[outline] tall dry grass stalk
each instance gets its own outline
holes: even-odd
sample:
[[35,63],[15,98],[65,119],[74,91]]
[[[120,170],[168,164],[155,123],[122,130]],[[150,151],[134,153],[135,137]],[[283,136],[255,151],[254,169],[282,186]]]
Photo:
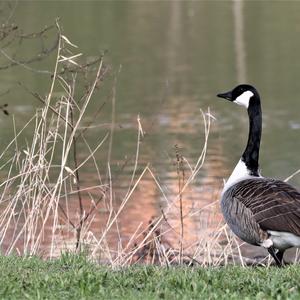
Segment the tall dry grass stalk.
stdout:
[[[40,253],[42,244],[46,240],[51,240],[48,255],[51,257],[57,254],[57,236],[62,227],[74,232],[76,237],[75,249],[79,249],[90,212],[84,211],[81,189],[80,169],[89,161],[94,158],[94,154],[104,143],[108,135],[101,138],[95,149],[88,149],[85,159],[79,164],[77,154],[77,146],[78,140],[85,140],[81,127],[82,120],[96,88],[100,83],[106,71],[100,58],[94,80],[80,100],[74,99],[76,83],[76,73],[68,72],[69,79],[66,75],[66,66],[71,70],[79,70],[84,68],[75,61],[81,54],[73,54],[73,50],[77,48],[60,31],[59,25],[57,24],[59,39],[57,51],[57,57],[48,94],[45,98],[36,95],[43,105],[18,133],[14,121],[15,137],[0,156],[4,157],[9,152],[15,155],[8,161],[10,165],[6,180],[2,182],[0,186],[2,190],[0,202],[2,207],[0,215],[0,231],[2,250],[7,255],[14,251],[30,255]],[[71,220],[68,213],[68,207],[70,198],[75,191],[77,195],[79,211],[77,220]],[[31,140],[27,141],[26,147],[19,148],[19,140],[29,127],[34,129]],[[103,183],[93,187],[93,189],[98,189],[102,199],[105,195],[106,187]],[[57,90],[61,95],[56,98]],[[60,220],[61,216],[64,216],[64,220]]]
[[[19,132],[14,121],[15,136],[0,156],[2,159],[12,153],[12,157],[0,167],[8,169],[6,178],[0,185],[1,190],[0,207],[0,243],[4,254],[16,252],[22,255],[41,255],[47,257],[56,257],[63,251],[79,251],[86,250],[90,256],[117,267],[139,262],[166,265],[181,263],[207,265],[215,265],[226,264],[232,261],[245,264],[238,244],[222,223],[210,232],[191,244],[185,244],[185,219],[192,218],[203,219],[202,215],[207,212],[214,213],[217,201],[184,214],[184,195],[204,165],[206,155],[212,118],[209,108],[207,112],[201,111],[204,131],[203,147],[197,161],[193,164],[177,151],[178,192],[175,197],[169,198],[150,164],[145,165],[138,173],[140,146],[144,134],[141,118],[137,116],[137,144],[132,174],[125,194],[116,206],[114,199],[114,184],[111,172],[111,155],[115,122],[116,84],[112,91],[112,117],[110,129],[104,136],[100,137],[98,143],[92,148],[85,136],[92,124],[83,128],[84,118],[96,90],[100,88],[108,69],[104,64],[102,57],[88,64],[79,63],[82,54],[78,52],[78,48],[62,34],[57,23],[59,37],[56,61],[48,94],[45,98],[32,93],[43,105]],[[146,224],[140,223],[129,239],[125,243],[119,228],[119,218],[145,176],[150,177],[166,205],[161,210],[161,214],[152,219]],[[78,96],[77,88],[80,73],[87,72],[89,67],[97,65],[93,80],[88,82],[85,92]],[[99,149],[104,151],[104,145],[108,146],[106,170],[101,173],[95,154]],[[82,177],[82,171],[87,164],[97,179],[98,184],[86,187],[86,181]],[[175,226],[170,224],[171,212],[179,200],[179,222]],[[97,232],[91,230],[103,216],[98,209],[100,205],[108,213]],[[23,145],[23,133],[33,127],[31,138],[27,140],[26,148]],[[175,232],[179,247],[168,241],[168,235]],[[113,229],[117,238],[112,245],[110,241],[110,234]],[[79,144],[84,150],[84,156],[78,157]],[[208,227],[200,229],[204,232],[209,228],[209,220],[205,221]],[[77,207],[75,217],[73,212],[75,203]]]

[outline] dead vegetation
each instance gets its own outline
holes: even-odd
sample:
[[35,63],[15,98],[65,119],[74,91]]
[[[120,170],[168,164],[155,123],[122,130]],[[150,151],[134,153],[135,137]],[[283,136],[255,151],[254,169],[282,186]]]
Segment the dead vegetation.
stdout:
[[[126,192],[116,205],[114,187],[115,183],[111,175],[111,156],[115,126],[115,102],[116,80],[111,92],[112,114],[111,123],[106,133],[98,139],[96,146],[91,146],[86,138],[103,106],[101,102],[93,117],[87,115],[87,108],[95,98],[96,91],[102,88],[110,69],[105,63],[103,54],[88,62],[75,44],[62,33],[58,23],[40,32],[29,36],[19,32],[17,27],[6,25],[0,33],[0,41],[8,46],[17,40],[21,41],[36,36],[43,40],[43,35],[54,28],[57,36],[52,47],[43,49],[38,58],[57,50],[56,60],[51,77],[51,86],[45,97],[27,89],[42,105],[21,130],[17,129],[14,121],[15,136],[0,155],[1,162],[7,156],[12,157],[1,165],[0,170],[7,170],[6,177],[0,184],[1,193],[0,202],[0,242],[3,254],[7,255],[16,252],[20,255],[37,255],[47,258],[57,257],[64,251],[78,252],[83,250],[92,258],[116,267],[139,263],[166,265],[181,264],[196,265],[225,265],[229,263],[248,264],[254,263],[242,256],[239,244],[222,222],[211,232],[209,221],[202,229],[202,237],[192,243],[185,243],[185,222],[190,218],[199,218],[199,223],[204,214],[214,213],[218,204],[216,199],[206,206],[185,212],[184,201],[189,187],[203,167],[207,151],[212,116],[209,109],[199,114],[203,121],[204,139],[201,153],[195,163],[189,162],[181,153],[179,148],[175,146],[175,167],[178,179],[176,197],[169,198],[150,164],[139,165],[140,144],[144,134],[141,118],[137,116],[137,135],[136,150],[133,161],[131,178]],[[119,229],[119,218],[131,201],[136,190],[146,175],[151,179],[165,204],[161,209],[159,214],[151,218],[147,224],[141,223],[125,242]],[[26,67],[35,60],[18,58],[16,53],[11,56],[6,55],[5,47],[0,51],[11,62],[0,65],[0,69],[20,65]],[[105,170],[99,166],[96,156],[97,151],[107,151],[106,155]],[[93,175],[93,186],[83,179],[86,166]],[[33,127],[31,139],[26,141],[25,148],[23,133]],[[179,242],[175,244],[168,239],[170,234]],[[179,221],[174,225],[169,218],[175,218]],[[115,241],[111,241],[112,231]],[[79,145],[81,154],[79,158]]]

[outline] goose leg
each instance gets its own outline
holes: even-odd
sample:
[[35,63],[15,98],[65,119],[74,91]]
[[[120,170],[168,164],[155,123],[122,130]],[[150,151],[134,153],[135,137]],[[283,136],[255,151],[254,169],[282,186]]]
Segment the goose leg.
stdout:
[[276,254],[277,257],[281,263],[282,267],[285,263],[283,259],[284,251],[278,250],[278,252]]
[[277,252],[276,249],[272,246],[267,249],[268,251],[274,259],[276,263],[277,266],[279,267],[283,267],[283,262],[282,264],[283,258],[283,256],[284,252],[279,250]]

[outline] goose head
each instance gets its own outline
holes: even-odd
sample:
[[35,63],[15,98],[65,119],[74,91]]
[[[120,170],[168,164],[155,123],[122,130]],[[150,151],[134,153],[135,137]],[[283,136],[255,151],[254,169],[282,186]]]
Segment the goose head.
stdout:
[[252,86],[247,84],[241,84],[237,86],[232,90],[224,93],[222,93],[218,94],[217,97],[223,98],[239,105],[241,105],[247,108],[248,110],[250,103],[259,102],[260,98],[258,93],[256,89]]

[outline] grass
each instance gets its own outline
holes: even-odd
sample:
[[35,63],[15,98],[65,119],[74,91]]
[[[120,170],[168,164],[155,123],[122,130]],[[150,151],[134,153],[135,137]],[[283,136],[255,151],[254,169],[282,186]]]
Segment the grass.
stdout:
[[64,254],[59,259],[44,261],[36,257],[28,258],[13,256],[0,256],[0,269],[1,273],[0,288],[0,299],[7,299],[129,299],[241,299],[245,298],[252,299],[300,299],[300,268],[294,265],[281,269],[275,267],[263,268],[259,267],[253,268],[245,268],[238,266],[199,268],[183,267],[135,266],[114,270],[110,267],[96,264],[88,261],[84,255],[76,255]]

